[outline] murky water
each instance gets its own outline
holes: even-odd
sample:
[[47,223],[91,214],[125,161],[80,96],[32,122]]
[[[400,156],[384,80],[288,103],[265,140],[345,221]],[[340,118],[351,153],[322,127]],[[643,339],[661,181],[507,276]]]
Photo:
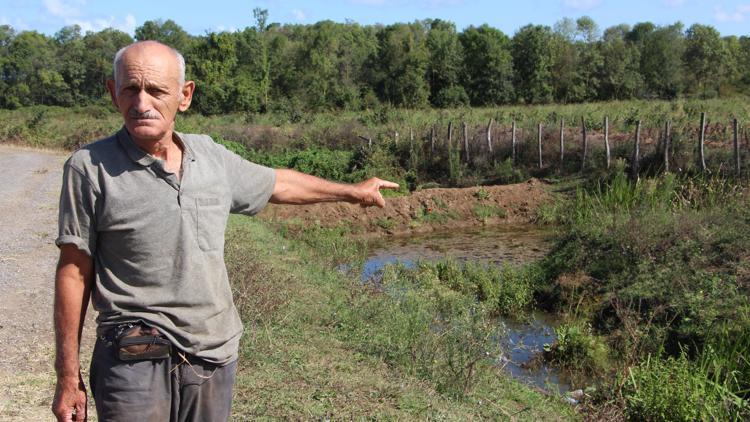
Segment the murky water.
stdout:
[[370,253],[364,267],[362,278],[366,280],[387,264],[401,262],[408,265],[419,259],[426,260],[436,260],[451,257],[464,261],[472,260],[496,264],[520,264],[536,260],[544,256],[551,246],[550,242],[551,232],[529,225],[512,227],[498,226],[487,228],[436,233],[406,237],[397,237],[378,240],[370,244]]
[[[409,266],[420,260],[438,260],[450,257],[463,261],[470,260],[500,265],[505,264],[520,264],[539,259],[545,255],[551,246],[551,233],[533,226],[516,226],[512,227],[496,226],[488,228],[384,239],[373,242],[370,246],[370,253],[364,265],[362,276],[363,281],[368,280],[386,265],[399,262]],[[507,319],[497,319],[505,334],[498,340],[504,353],[497,363],[514,377],[528,384],[550,391],[563,393],[575,387],[563,373],[543,363],[530,365],[534,357],[543,350],[544,344],[552,344],[555,340],[554,328],[558,325],[552,316],[537,312],[524,321],[514,321]]]

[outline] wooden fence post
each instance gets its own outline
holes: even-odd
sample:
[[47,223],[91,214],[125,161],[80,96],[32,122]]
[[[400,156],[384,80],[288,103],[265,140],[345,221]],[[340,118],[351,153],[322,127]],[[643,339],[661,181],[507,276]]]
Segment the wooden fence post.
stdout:
[[561,169],[563,167],[564,159],[564,118],[561,118],[560,123],[560,132],[559,136],[560,150],[560,165]]
[[430,135],[430,149],[431,155],[434,154],[435,144],[435,129],[434,124],[431,128]]
[[735,172],[738,176],[740,174],[741,166],[740,159],[739,140],[738,119],[734,118],[733,121],[733,142],[734,156]]
[[492,140],[492,136],[491,132],[493,123],[493,119],[492,117],[489,121],[487,128],[486,135],[487,143],[490,154],[492,154],[493,150]]
[[463,122],[462,123],[462,132],[464,148],[464,158],[466,163],[469,163],[469,150],[468,131],[468,127],[465,121]]
[[449,159],[451,155],[452,143],[452,137],[453,125],[452,121],[450,121],[448,127],[448,134],[447,141],[448,153]]
[[608,116],[605,116],[604,121],[604,137],[606,157],[606,167],[609,171],[611,160],[611,156],[609,140],[609,121]]
[[664,152],[663,150],[664,155],[663,158],[664,162],[664,166],[665,172],[669,172],[669,157],[671,141],[671,123],[668,119],[665,125]]
[[414,133],[413,128],[410,127],[409,130],[410,135],[409,140],[409,148],[410,156],[413,155],[414,151],[414,144],[413,146],[414,140]]
[[631,176],[632,180],[638,180],[639,174],[640,137],[641,127],[641,122],[639,119],[636,124],[636,134],[632,159],[631,164]]
[[515,117],[512,122],[512,160],[515,165],[516,162],[516,124]]
[[359,138],[363,140],[368,142],[368,147],[371,151],[372,147],[372,139],[371,137],[367,137],[360,135],[359,134]]
[[540,169],[543,167],[542,154],[542,133],[543,127],[541,123],[539,123],[538,128],[538,165]]
[[699,157],[700,161],[701,169],[704,173],[706,171],[706,167],[704,146],[705,136],[705,121],[706,113],[702,111],[701,115],[700,124],[699,150]]
[[581,120],[582,131],[583,149],[581,168],[582,173],[583,172],[585,168],[587,153],[588,146],[587,135],[587,131],[584,117],[582,115]]

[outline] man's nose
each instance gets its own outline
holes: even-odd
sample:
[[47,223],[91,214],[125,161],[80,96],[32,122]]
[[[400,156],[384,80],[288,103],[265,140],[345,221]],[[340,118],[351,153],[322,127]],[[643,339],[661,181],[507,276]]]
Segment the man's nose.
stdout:
[[133,108],[140,113],[142,113],[151,109],[148,93],[144,90],[140,90],[134,98],[133,104]]

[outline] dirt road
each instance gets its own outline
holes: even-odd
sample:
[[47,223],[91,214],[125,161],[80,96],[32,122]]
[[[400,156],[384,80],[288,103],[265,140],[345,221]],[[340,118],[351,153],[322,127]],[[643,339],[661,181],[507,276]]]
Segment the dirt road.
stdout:
[[[54,420],[50,410],[55,379],[53,366],[54,344],[52,324],[53,279],[58,251],[54,243],[57,230],[57,204],[60,186],[62,165],[66,154],[0,145],[0,245],[0,421],[37,421]],[[93,315],[88,315],[81,358],[87,361],[93,342]]]

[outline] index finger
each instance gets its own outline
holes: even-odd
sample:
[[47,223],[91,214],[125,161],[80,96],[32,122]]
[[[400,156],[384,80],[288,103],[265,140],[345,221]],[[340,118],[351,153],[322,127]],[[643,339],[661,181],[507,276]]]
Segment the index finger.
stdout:
[[397,189],[399,188],[399,184],[393,182],[382,180],[381,179],[379,186],[379,188],[392,189]]

